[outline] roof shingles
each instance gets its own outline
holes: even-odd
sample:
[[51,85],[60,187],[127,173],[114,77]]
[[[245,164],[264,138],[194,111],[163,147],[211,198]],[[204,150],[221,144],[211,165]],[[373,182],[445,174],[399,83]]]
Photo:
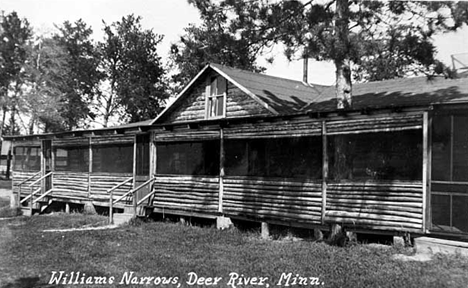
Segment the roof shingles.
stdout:
[[[362,109],[420,106],[447,103],[468,103],[468,78],[454,79],[445,79],[441,77],[436,77],[430,80],[426,77],[415,77],[356,84],[353,85],[353,109],[358,110]],[[335,91],[335,86],[308,85],[301,82],[233,68],[216,64],[209,65],[222,71],[238,83],[253,93],[265,103],[272,107],[281,114],[288,114],[296,112],[312,112],[333,111],[337,109]]]

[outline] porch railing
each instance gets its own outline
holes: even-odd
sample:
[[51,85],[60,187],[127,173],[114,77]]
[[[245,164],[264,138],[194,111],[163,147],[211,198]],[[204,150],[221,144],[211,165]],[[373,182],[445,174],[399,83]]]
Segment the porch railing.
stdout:
[[22,185],[38,176],[43,171],[39,171],[33,175],[22,181],[17,185],[19,190],[18,189],[17,200],[17,205],[20,206],[20,204],[24,201],[21,201],[21,199]]
[[[35,199],[32,197],[42,191],[42,187],[38,187],[35,191],[33,186],[44,179],[45,179],[50,176],[50,177],[54,176],[52,171],[42,176],[28,185],[30,189],[30,194],[18,203],[21,204],[29,200],[30,206],[29,204],[30,210],[30,214],[32,217],[33,204],[38,202],[39,200],[43,198],[49,194],[53,191],[53,187],[40,196],[39,198]],[[36,173],[34,176],[38,175]]]
[[118,188],[133,180],[133,177],[131,177],[118,184],[112,188],[107,191],[110,195],[109,202],[109,224],[113,224],[113,206],[124,199],[130,195],[132,195],[133,209],[134,216],[136,216],[137,212],[137,206],[141,205],[142,204],[144,200],[148,199],[153,193],[153,191],[150,191],[150,193],[144,197],[144,198],[137,202],[136,200],[135,193],[147,185],[148,185],[157,179],[154,177],[151,178],[142,184],[137,187],[130,190],[115,200],[113,198],[113,192]]

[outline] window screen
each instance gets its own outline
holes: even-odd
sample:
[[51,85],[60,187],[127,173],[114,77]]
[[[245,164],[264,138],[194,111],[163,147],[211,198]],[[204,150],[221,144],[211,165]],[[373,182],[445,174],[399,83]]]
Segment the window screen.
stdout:
[[442,181],[468,181],[468,116],[462,115],[437,115],[433,118],[432,141],[432,179]]
[[150,156],[149,153],[149,143],[150,139],[149,135],[138,135],[137,138],[136,169],[136,174],[139,175],[148,175],[149,173]]
[[244,139],[228,140],[225,143],[225,167],[226,175],[237,176],[283,177],[286,178],[299,178],[320,179],[322,175],[322,144],[321,137],[293,137],[289,138],[253,139],[246,140]]
[[41,160],[40,147],[23,147],[19,146],[14,148],[13,152],[14,156],[14,170],[19,171],[39,171],[41,166]]
[[133,173],[133,144],[131,143],[129,144],[93,146],[93,172],[120,173]]
[[57,147],[54,149],[55,157],[55,170],[58,171],[84,172],[88,172],[89,168],[89,147]]
[[157,174],[163,174],[190,175],[219,175],[219,168],[220,150],[219,141],[202,141],[198,142],[157,143]]
[[377,179],[388,180],[418,180],[422,179],[422,130],[409,130],[407,131],[353,134],[332,136],[328,137],[329,178],[335,180],[350,179],[369,180]]

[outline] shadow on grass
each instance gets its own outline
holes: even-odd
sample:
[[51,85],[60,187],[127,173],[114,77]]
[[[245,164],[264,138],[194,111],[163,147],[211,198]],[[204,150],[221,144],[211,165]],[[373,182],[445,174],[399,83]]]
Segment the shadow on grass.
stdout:
[[1,287],[2,288],[13,288],[38,287],[46,288],[60,287],[56,285],[51,285],[38,283],[40,279],[40,278],[36,276],[37,277],[26,277],[20,278],[11,283],[7,283],[7,284]]

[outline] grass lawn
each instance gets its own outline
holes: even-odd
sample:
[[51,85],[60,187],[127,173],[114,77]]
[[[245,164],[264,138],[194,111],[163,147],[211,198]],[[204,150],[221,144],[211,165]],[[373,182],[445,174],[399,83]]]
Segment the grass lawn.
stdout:
[[[46,216],[22,217],[0,221],[0,287],[189,287],[195,274],[199,277],[220,277],[216,285],[209,286],[206,278],[201,285],[194,284],[190,287],[305,287],[319,284],[323,287],[466,287],[468,282],[468,259],[457,256],[436,256],[430,262],[404,262],[392,259],[392,255],[402,251],[395,248],[371,245],[356,245],[344,248],[329,246],[325,244],[305,241],[261,241],[258,234],[242,232],[235,230],[220,231],[212,228],[201,228],[161,222],[145,223],[138,226],[123,226],[117,229],[64,232],[43,232],[44,229],[67,228],[98,224],[106,219],[102,217],[60,213]],[[62,271],[67,278],[66,283],[77,276],[87,281],[89,276],[96,277],[91,279],[95,285],[76,285],[62,284],[55,286],[47,285],[54,271]],[[252,282],[246,285],[240,284],[239,279],[232,281],[235,272]],[[303,277],[315,277],[319,279],[298,278],[309,285],[292,285],[296,275]],[[170,278],[171,284],[154,284],[163,279],[158,277]],[[132,281],[148,281],[148,285],[131,285]],[[285,277],[291,272],[288,286]],[[264,277],[255,282],[252,277]],[[114,284],[108,284],[112,278]]]

